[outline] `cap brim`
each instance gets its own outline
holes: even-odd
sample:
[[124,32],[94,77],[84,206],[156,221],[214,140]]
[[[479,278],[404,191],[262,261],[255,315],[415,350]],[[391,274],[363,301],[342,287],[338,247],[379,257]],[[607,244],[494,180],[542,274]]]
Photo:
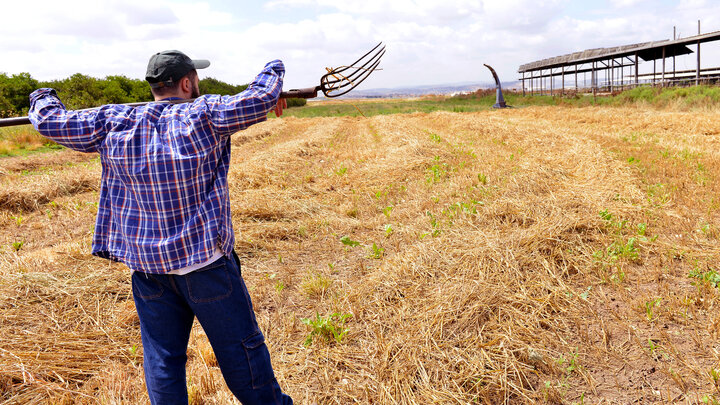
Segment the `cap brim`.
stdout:
[[210,66],[210,62],[207,60],[192,60],[195,69],[202,69],[206,68]]

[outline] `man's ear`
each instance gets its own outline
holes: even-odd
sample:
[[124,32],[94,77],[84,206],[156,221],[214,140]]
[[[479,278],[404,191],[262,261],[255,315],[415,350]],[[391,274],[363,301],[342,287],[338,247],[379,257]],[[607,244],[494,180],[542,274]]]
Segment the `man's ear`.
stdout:
[[192,91],[192,82],[188,76],[186,76],[181,79],[180,83],[180,87],[181,91],[187,93],[191,93]]

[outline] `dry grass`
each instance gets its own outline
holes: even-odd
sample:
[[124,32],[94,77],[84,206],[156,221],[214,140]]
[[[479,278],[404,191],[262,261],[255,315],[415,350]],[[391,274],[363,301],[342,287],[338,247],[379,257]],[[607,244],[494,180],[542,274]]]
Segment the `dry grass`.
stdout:
[[[718,259],[720,163],[717,150],[720,128],[714,111],[679,112],[644,109],[541,107],[465,114],[439,113],[350,118],[284,119],[268,121],[236,135],[230,185],[237,246],[259,321],[267,337],[279,382],[300,404],[395,403],[692,403],[720,398],[711,370],[720,369],[717,341],[720,324],[718,293],[712,278]],[[1,160],[3,210],[0,214],[0,328],[0,403],[145,403],[139,334],[126,268],[88,256],[99,168],[97,160],[71,167],[58,160],[33,165],[48,168],[32,176]],[[223,404],[232,402],[202,329],[195,327],[189,350],[189,387],[193,404]],[[348,314],[345,337],[303,344],[310,330],[300,319]],[[24,241],[17,252],[11,243]]]

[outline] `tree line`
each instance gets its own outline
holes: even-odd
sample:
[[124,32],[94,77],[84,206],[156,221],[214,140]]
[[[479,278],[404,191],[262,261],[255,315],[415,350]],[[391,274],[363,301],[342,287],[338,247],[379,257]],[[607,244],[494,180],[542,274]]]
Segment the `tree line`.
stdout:
[[[95,107],[106,104],[116,104],[151,101],[153,99],[149,86],[145,80],[133,79],[123,76],[108,76],[101,79],[78,73],[64,79],[49,81],[39,81],[35,79],[28,73],[22,73],[11,75],[0,73],[0,118],[26,115],[29,109],[29,96],[35,89],[47,87],[55,89],[66,107],[70,110]],[[229,95],[236,94],[246,89],[248,85],[232,85],[208,76],[199,81],[199,87],[201,94],[214,94]],[[306,99],[288,99],[288,107],[305,105]]]

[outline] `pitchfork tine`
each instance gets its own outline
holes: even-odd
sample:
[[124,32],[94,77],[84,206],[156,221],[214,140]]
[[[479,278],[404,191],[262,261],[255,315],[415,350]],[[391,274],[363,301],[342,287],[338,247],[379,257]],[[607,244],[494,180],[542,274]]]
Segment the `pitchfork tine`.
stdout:
[[[376,58],[382,57],[386,48],[384,46],[379,50],[371,57],[360,67],[355,66],[368,56],[372,51],[366,54],[361,58],[354,62],[350,65],[343,66],[339,68],[332,71],[334,74],[341,73],[349,69],[357,69],[347,77],[350,78],[369,64],[372,64]],[[335,79],[337,80],[328,81],[328,83],[334,83],[343,79]],[[377,49],[383,43],[379,43],[373,50]]]
[[[346,87],[351,86],[346,92],[340,94],[343,94],[349,91],[364,81],[375,69],[381,61],[380,59],[384,53],[384,51],[374,62],[370,67],[366,69],[362,69],[362,73],[356,78],[352,80],[348,80],[341,84],[335,87],[334,90],[338,90]],[[351,74],[348,78],[352,76]]]
[[[345,94],[353,89],[362,82],[376,69],[385,53],[385,47],[381,41],[372,49],[350,65],[340,67],[333,69],[328,69],[328,73],[321,77],[321,84],[317,90],[321,90],[326,97],[336,97]],[[347,75],[342,73],[347,71]]]
[[[331,74],[325,75],[328,77],[333,76],[334,79],[330,80],[328,79],[325,83],[330,85],[345,81],[353,81],[354,77],[358,76],[362,76],[366,71],[372,69],[367,69],[367,66],[375,64],[375,62],[380,60],[385,52],[385,46],[379,50],[379,51],[366,61],[363,65],[358,67],[353,65],[342,67],[336,70],[333,70]],[[348,69],[354,69],[353,72],[346,76],[340,74]],[[338,75],[340,73],[339,77],[334,75]],[[358,63],[357,61],[354,63]]]

